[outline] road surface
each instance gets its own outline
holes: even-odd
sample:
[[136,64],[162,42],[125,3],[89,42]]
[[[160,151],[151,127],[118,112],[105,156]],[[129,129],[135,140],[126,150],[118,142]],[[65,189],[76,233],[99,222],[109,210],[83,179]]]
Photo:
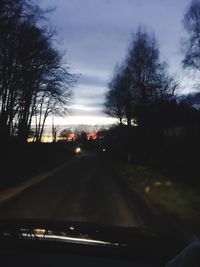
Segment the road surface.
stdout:
[[42,182],[26,190],[2,205],[0,207],[0,218],[29,219],[38,219],[59,220],[85,222],[123,226],[133,226],[146,227],[145,223],[141,217],[136,204],[127,195],[123,187],[110,167],[99,155],[92,153],[85,153],[77,160],[53,176],[48,178]]

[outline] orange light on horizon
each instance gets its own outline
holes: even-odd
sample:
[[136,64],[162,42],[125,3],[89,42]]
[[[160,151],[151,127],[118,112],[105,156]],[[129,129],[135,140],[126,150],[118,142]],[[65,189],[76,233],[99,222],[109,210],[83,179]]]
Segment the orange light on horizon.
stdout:
[[93,140],[97,138],[97,137],[96,133],[91,133],[87,134],[87,139],[93,139]]
[[[62,140],[73,141],[77,140],[78,139],[78,135],[74,133],[70,133],[65,136],[67,137],[59,137],[59,135],[56,139],[56,141]],[[44,135],[41,140],[42,143],[51,143],[52,141],[52,136],[50,135]],[[92,139],[93,140],[97,138],[97,137],[96,133],[88,133],[87,135],[87,139],[90,140]],[[34,142],[34,137],[31,137],[30,139],[29,137],[27,141],[30,143],[30,142]]]
[[73,133],[69,133],[68,135],[67,133],[67,140],[69,141],[76,140],[78,138],[77,134]]

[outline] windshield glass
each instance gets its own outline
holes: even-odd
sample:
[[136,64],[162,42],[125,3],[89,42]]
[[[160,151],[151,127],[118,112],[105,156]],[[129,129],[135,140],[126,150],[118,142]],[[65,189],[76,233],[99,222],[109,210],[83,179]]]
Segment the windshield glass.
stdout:
[[115,226],[147,229],[153,232],[183,236],[190,239],[199,235],[200,216],[199,177],[200,92],[199,87],[200,55],[200,1],[183,1],[93,0],[60,1],[46,0],[1,0],[0,5],[0,137],[1,161],[0,184],[0,219],[39,221],[89,223],[102,226]]

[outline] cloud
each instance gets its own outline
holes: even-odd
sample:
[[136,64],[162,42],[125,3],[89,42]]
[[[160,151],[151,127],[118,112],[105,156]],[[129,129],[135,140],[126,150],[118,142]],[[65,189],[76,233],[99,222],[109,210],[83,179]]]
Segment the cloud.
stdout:
[[[160,41],[163,51],[164,57],[167,55],[170,59],[170,54],[173,50],[177,52],[182,29],[181,20],[188,4],[188,0],[175,1],[173,0],[162,1],[158,0],[112,0],[108,1],[100,0],[75,0],[71,1],[61,0],[57,0],[55,5],[55,0],[40,0],[41,6],[57,6],[57,10],[53,13],[49,15],[52,22],[58,29],[60,42],[63,44],[63,48],[68,50],[68,54],[73,65],[77,68],[84,70],[84,68],[107,70],[110,74],[114,66],[117,61],[121,61],[125,56],[131,34],[139,25],[146,25],[150,30],[155,31],[156,35]],[[178,61],[177,57],[173,58],[172,63]]]
[[72,114],[74,113],[76,114],[78,110],[78,113],[82,112],[81,113],[82,116],[84,112],[86,115],[87,113],[87,115],[96,113],[97,115],[100,111],[101,113],[102,108],[101,106],[93,105],[95,106],[82,105],[74,104],[76,105],[72,105],[70,108],[72,112]]
[[[132,32],[136,30],[139,25],[146,25],[148,30],[154,32],[159,41],[161,53],[161,58],[168,61],[172,72],[181,72],[181,64],[180,41],[183,31],[181,21],[183,17],[188,0],[175,1],[173,0],[162,1],[158,0],[93,0],[75,0],[71,1],[61,0],[37,0],[42,7],[57,6],[56,12],[49,14],[49,19],[57,28],[58,33],[57,37],[60,49],[67,50],[66,59],[72,67],[74,72],[81,73],[79,81],[74,89],[74,104],[78,105],[87,106],[91,108],[97,104],[99,114],[103,114],[103,105],[100,111],[100,103],[103,103],[108,81],[110,80],[116,63],[121,61],[125,58],[131,37]],[[84,114],[82,109],[76,109],[76,114]],[[90,111],[84,111],[90,115]]]
[[[63,125],[67,126],[68,125],[72,126],[77,125],[103,125],[112,124],[116,123],[116,120],[107,116],[98,115],[90,116],[92,115],[77,116],[79,115],[74,115],[72,116],[68,116],[64,118],[58,117],[55,122],[55,125]],[[52,121],[50,117],[48,117],[47,120],[46,125],[52,125]]]
[[103,80],[102,78],[92,75],[88,75],[85,74],[81,75],[81,76],[78,82],[80,83],[78,84],[93,86],[97,86],[99,87],[106,86],[107,82],[105,79],[105,76]]
[[92,106],[94,107],[96,106],[103,105],[104,101],[105,92],[107,91],[107,88],[102,86],[93,85],[95,86],[93,86],[89,84],[88,85],[82,84],[80,84],[75,88],[74,93],[74,99],[73,104]]

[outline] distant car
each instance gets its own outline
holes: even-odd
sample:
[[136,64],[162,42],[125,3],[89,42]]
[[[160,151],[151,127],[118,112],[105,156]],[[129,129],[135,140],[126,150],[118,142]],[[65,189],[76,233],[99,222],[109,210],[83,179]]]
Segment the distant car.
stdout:
[[81,147],[76,147],[75,149],[75,153],[78,154],[82,153],[81,152]]

